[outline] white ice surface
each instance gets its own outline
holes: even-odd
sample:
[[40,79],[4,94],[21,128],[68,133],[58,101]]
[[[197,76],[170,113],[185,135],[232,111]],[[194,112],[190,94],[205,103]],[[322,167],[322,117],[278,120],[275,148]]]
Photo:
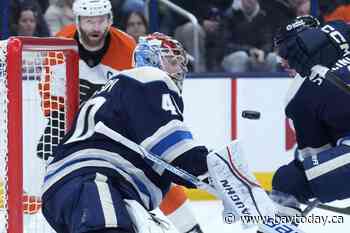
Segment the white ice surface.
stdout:
[[[191,203],[194,212],[197,218],[201,224],[204,233],[256,233],[256,229],[249,229],[243,230],[239,224],[235,224],[229,225],[223,223],[221,216],[222,207],[219,201],[197,201]],[[324,225],[320,224],[301,224],[300,227],[305,233],[341,233],[350,232],[350,215],[339,215],[344,217],[344,223],[338,224],[328,224]],[[331,212],[318,209],[314,209],[310,214],[310,215],[314,214],[316,216],[338,216],[338,214]]]
[[[240,224],[231,224],[231,225],[223,223],[221,216],[222,207],[220,201],[192,201],[191,204],[192,209],[204,232],[205,233],[256,233],[256,229],[252,228],[243,230]],[[350,232],[350,215],[339,215],[343,217],[344,223],[330,224],[322,225],[324,224],[301,224],[300,227],[305,233],[345,233]],[[25,233],[53,233],[53,231],[49,230],[49,227],[42,224],[42,217],[39,215],[31,216],[32,220],[26,219],[26,228]],[[336,213],[319,209],[317,208],[310,213],[310,215],[321,216],[338,216]],[[173,230],[168,233],[174,233],[177,231]],[[155,212],[159,214],[159,210]],[[342,206],[348,206],[346,204]]]

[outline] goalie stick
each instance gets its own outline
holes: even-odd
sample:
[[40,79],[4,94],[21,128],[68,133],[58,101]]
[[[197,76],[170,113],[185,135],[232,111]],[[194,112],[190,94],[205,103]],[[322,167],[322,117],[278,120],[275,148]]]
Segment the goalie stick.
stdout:
[[[103,134],[108,137],[115,141],[120,143],[139,154],[145,158],[153,162],[166,170],[195,185],[196,187],[201,188],[215,195],[218,195],[218,193],[213,186],[201,180],[197,177],[191,174],[184,170],[174,166],[167,162],[163,160],[156,155],[147,151],[146,149],[132,141],[120,134],[112,130],[105,125],[101,122],[98,122],[95,127],[95,131],[99,133]],[[266,233],[280,233],[282,229],[284,232],[303,233],[302,231],[298,229],[294,226],[289,224],[279,223],[275,223],[269,221],[263,224],[258,224],[259,230]]]
[[321,202],[317,199],[314,200],[307,203],[305,204],[307,205],[305,209],[302,212],[302,216],[307,216],[314,208],[319,207],[320,203]]
[[[191,182],[192,183],[198,187],[201,187],[210,192],[210,193],[215,195],[216,194],[210,191],[210,190],[214,189],[213,187],[206,183],[200,180],[200,179],[185,171],[166,162],[155,155],[154,155],[150,153],[142,147],[138,145],[139,148],[142,153],[146,158],[162,167],[167,170],[187,181]],[[316,208],[318,208],[334,212],[340,214],[350,215],[350,206],[348,207],[340,208],[342,207],[336,207],[324,204],[321,204],[319,200],[317,199],[316,199],[305,204],[306,208],[301,212],[302,216],[307,216],[310,212]]]
[[320,203],[316,198],[316,200],[309,202],[303,204],[307,205],[306,209],[302,212],[306,212],[306,211],[309,206],[313,206],[317,208],[333,212],[339,214],[350,215],[350,206],[344,207],[340,207],[332,206],[328,204],[324,204]]
[[[110,129],[101,122],[97,123],[95,128],[96,132],[102,133],[103,134],[116,141],[121,143],[130,149],[144,156],[148,155],[148,159],[152,161],[160,166],[185,180],[186,180],[198,187],[201,187],[206,190],[210,193],[215,195],[216,193],[213,187],[199,179],[191,174],[168,163],[154,155],[152,155],[148,152],[144,148],[132,141],[126,138],[122,135]],[[317,207],[321,208],[338,213],[350,214],[350,207],[344,208],[339,208],[322,204]]]
[[139,154],[149,160],[172,173],[193,184],[198,187],[208,188],[208,191],[213,194],[215,194],[214,188],[207,183],[204,182],[197,177],[191,174],[184,170],[177,168],[156,156],[156,155],[152,154],[140,145],[132,141],[120,134],[112,130],[105,125],[101,122],[98,122],[95,127],[95,131],[99,133],[103,134],[116,141],[120,143]]
[[[198,187],[202,187],[210,190],[215,188],[213,187],[196,177],[182,169],[174,166],[161,159],[155,155],[145,150],[143,147],[139,146],[140,149],[145,157],[151,161],[164,168],[170,172],[180,177],[185,180],[190,182]],[[318,200],[314,200],[314,201],[308,203],[306,208],[302,211],[302,215],[305,216],[310,213],[313,209],[319,205],[319,201]]]
[[350,215],[350,206],[346,207],[337,207],[324,204],[320,204],[316,207],[324,210],[326,210],[331,211],[339,214]]
[[[147,151],[146,149],[139,145],[137,145],[141,152],[143,156],[151,161],[183,179],[192,183],[198,187],[196,188],[201,188],[215,195],[218,195],[218,192],[216,192],[214,187],[207,183],[201,180],[197,177],[180,168],[174,166],[158,157],[158,156],[152,153]],[[258,232],[271,233],[289,232],[294,233],[304,233],[299,229],[295,225],[286,223],[276,223],[273,221],[268,221],[258,224],[257,223],[258,228]],[[305,215],[314,208],[315,205],[311,205],[306,208],[307,212],[305,212]],[[304,212],[301,213],[304,215]]]

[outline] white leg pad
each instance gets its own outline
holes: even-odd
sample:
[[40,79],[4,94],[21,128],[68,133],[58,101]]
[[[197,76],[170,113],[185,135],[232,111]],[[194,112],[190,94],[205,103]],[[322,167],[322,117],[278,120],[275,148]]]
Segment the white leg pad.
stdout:
[[[225,203],[230,205],[241,218],[247,219],[251,216],[269,216],[274,217],[277,211],[273,202],[266,193],[260,186],[244,159],[241,149],[237,140],[236,139],[222,149],[211,153],[208,155],[207,160],[209,173],[211,180],[217,191],[221,193]],[[246,222],[242,222],[244,226],[248,227],[254,225]]]

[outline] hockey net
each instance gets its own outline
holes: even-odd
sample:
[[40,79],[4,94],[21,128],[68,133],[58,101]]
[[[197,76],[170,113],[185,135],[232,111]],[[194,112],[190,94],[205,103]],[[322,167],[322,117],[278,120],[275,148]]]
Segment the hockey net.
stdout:
[[0,233],[43,233],[54,232],[45,221],[41,213],[41,203],[40,194],[47,161],[66,130],[69,128],[79,104],[78,71],[78,63],[77,46],[73,40],[53,38],[42,38],[14,37],[4,41],[0,41]]

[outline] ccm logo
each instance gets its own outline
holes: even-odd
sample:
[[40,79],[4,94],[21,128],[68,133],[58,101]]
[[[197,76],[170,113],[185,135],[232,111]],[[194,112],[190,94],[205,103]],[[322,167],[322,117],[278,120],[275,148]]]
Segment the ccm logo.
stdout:
[[343,55],[345,56],[350,54],[349,47],[349,45],[344,37],[341,33],[331,26],[330,25],[326,25],[322,27],[321,30],[327,34],[338,44],[340,48],[344,53]]

